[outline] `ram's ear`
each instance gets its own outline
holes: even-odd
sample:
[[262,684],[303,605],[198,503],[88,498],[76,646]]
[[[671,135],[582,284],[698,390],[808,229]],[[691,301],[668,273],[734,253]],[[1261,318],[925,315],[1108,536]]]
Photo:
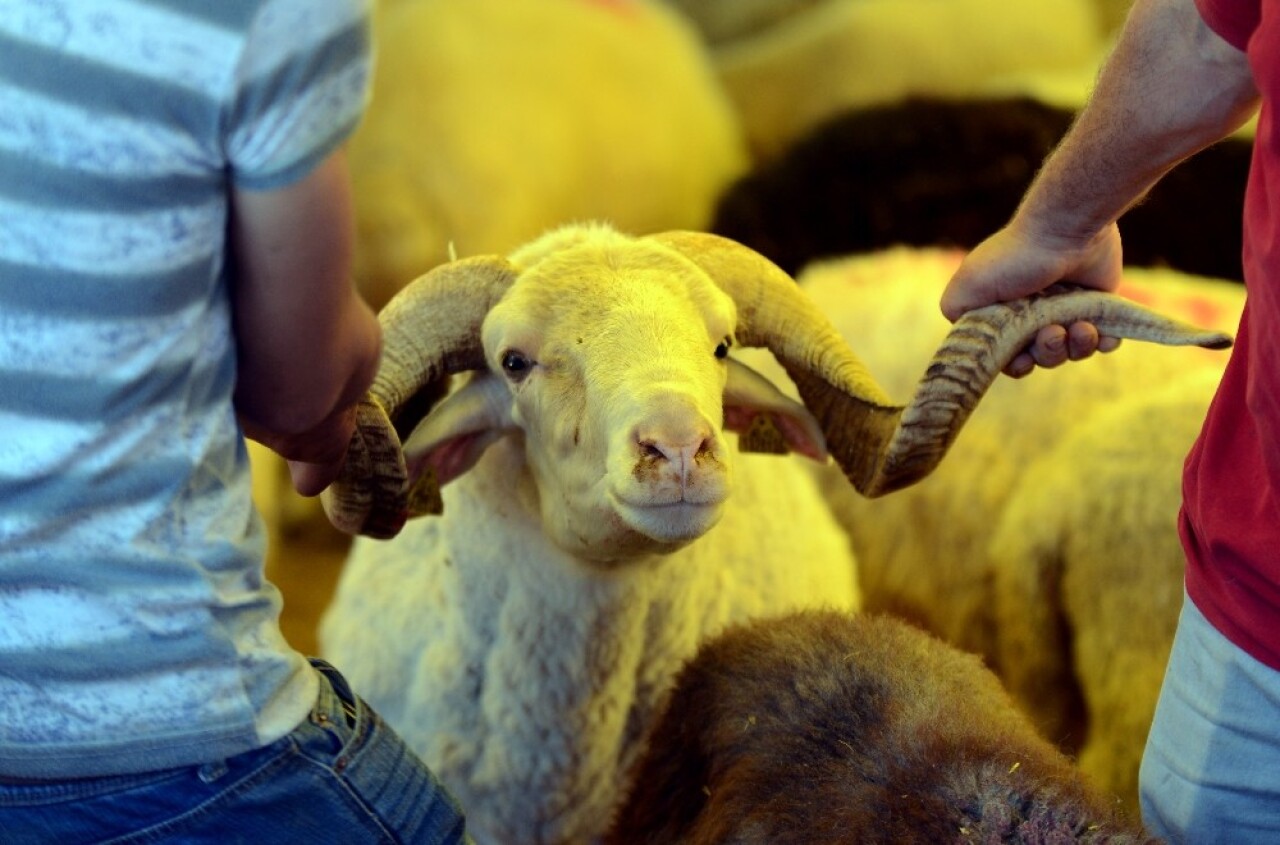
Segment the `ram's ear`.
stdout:
[[739,361],[729,358],[728,363],[728,376],[723,399],[725,429],[740,433],[739,446],[742,451],[784,454],[793,451],[819,462],[826,462],[828,455],[824,436],[817,421],[804,405],[789,398],[767,378]]
[[415,427],[406,440],[403,447],[410,489],[415,489],[424,474],[431,474],[438,488],[466,472],[477,462],[487,447],[513,428],[510,411],[510,393],[502,379],[487,373],[478,373],[465,385],[445,398]]

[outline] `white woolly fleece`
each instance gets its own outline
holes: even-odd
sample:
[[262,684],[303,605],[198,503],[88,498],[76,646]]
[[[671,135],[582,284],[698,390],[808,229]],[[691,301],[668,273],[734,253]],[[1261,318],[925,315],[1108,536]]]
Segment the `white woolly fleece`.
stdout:
[[462,804],[477,843],[587,842],[603,832],[661,698],[678,669],[701,642],[731,622],[807,607],[857,608],[856,569],[847,538],[831,517],[801,459],[736,454],[734,491],[721,522],[706,535],[672,555],[621,565],[614,571],[592,570],[546,541],[520,443],[510,438],[492,447],[473,470],[444,489],[445,516],[413,521],[394,542],[357,541],[321,630],[322,650],[435,771]]

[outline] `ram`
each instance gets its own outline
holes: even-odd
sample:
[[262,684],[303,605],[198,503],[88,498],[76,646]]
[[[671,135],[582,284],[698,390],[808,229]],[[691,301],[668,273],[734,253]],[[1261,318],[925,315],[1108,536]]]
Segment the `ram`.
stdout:
[[[378,57],[369,107],[348,148],[357,231],[354,274],[363,297],[378,309],[406,282],[456,251],[465,255],[508,252],[564,220],[605,219],[630,232],[707,227],[719,192],[749,166],[740,121],[714,73],[706,49],[689,22],[657,0],[514,2],[510,0],[379,0],[373,20]],[[255,495],[273,537],[334,545],[318,507],[294,493],[282,461],[253,446]],[[305,571],[282,573],[288,581],[308,578]]]
[[894,617],[812,611],[739,625],[705,645],[678,677],[632,780],[635,785],[616,817],[607,845],[761,843],[928,845],[945,842],[1100,843],[1136,845],[1155,841],[1088,785],[1069,759],[1040,735],[981,661]]
[[[321,633],[324,650],[458,795],[481,842],[583,842],[602,832],[659,701],[675,672],[705,638],[732,622],[808,607],[856,608],[855,565],[847,541],[800,462],[730,452],[729,431],[746,447],[833,458],[857,489],[874,496],[911,483],[931,470],[990,381],[1039,325],[1088,314],[1118,332],[1181,342],[1227,343],[1224,334],[1165,334],[1166,324],[1100,294],[1052,296],[974,313],[941,345],[907,408],[894,405],[794,281],[753,251],[712,235],[679,232],[634,239],[601,226],[572,226],[549,234],[506,258],[478,257],[445,264],[410,285],[383,312],[384,363],[360,417],[344,477],[325,500],[333,521],[345,530],[394,540],[357,539]],[[799,387],[800,405],[729,354],[738,347],[767,348]],[[466,372],[459,385],[435,405],[445,375]],[[440,518],[406,519],[444,509]]]

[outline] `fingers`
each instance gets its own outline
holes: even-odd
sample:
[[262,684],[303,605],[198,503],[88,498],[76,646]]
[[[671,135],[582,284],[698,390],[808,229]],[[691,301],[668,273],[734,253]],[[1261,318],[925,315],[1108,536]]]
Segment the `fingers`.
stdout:
[[1036,366],[1035,361],[1030,353],[1024,352],[1016,356],[1005,368],[1003,372],[1007,375],[1015,379],[1024,377],[1032,372]]
[[1100,336],[1094,324],[1081,321],[1066,327],[1055,325],[1042,328],[1027,349],[1018,355],[1005,367],[1004,373],[1015,378],[1025,377],[1037,367],[1049,369],[1057,367],[1066,362],[1083,360],[1096,352],[1111,352],[1119,346],[1120,338]]
[[1093,324],[1085,322],[1077,322],[1068,327],[1066,343],[1068,360],[1081,360],[1093,354],[1099,348],[1100,336],[1096,328]]
[[308,463],[297,461],[289,461],[288,464],[292,482],[295,489],[300,495],[307,497],[317,496],[327,488],[338,476],[342,469],[342,462],[320,463]]
[[336,411],[318,425],[304,432],[282,434],[256,425],[242,416],[240,422],[247,436],[265,445],[288,460],[292,482],[298,493],[304,496],[315,496],[322,492],[341,472],[349,444],[355,428],[355,407],[351,406]]
[[1031,373],[1035,367],[1054,368],[1069,360],[1068,337],[1068,329],[1058,325],[1052,325],[1041,329],[1026,350],[1015,357],[1005,369],[1005,373],[1015,378],[1021,378]]
[[286,455],[294,488],[301,495],[307,497],[318,495],[332,483],[342,471],[350,441],[355,428],[355,407],[351,406],[334,413],[319,426],[291,440],[292,453]]
[[952,323],[971,310],[991,303],[987,299],[969,290],[963,275],[957,273],[953,280],[944,291],[940,301],[940,307],[943,314]]
[[1113,351],[1119,347],[1121,343],[1121,338],[1106,336],[1101,336],[1099,342],[1097,351],[1103,353],[1108,353]]
[[1055,325],[1046,327],[1040,330],[1030,349],[1031,356],[1035,361],[1036,365],[1045,368],[1054,368],[1069,360],[1068,337],[1068,330],[1061,326]]

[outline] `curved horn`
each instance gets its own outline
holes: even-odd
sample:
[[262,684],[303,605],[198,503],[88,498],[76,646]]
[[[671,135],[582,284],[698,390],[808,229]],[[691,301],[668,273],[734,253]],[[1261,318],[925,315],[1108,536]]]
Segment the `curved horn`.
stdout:
[[905,487],[925,477],[938,465],[975,406],[1000,372],[1043,326],[1088,320],[1106,335],[1169,344],[1224,348],[1232,345],[1230,335],[1203,330],[1161,315],[1119,296],[1058,285],[1035,297],[976,310],[957,321],[925,371],[908,406],[892,404],[835,328],[788,275],[758,253],[731,240],[697,232],[670,232],[650,237],[680,252],[702,268],[736,302],[739,314],[737,338],[742,345],[768,347],[793,379],[806,405],[822,426],[830,452],[859,493],[874,497]]
[[383,352],[375,382],[356,409],[356,428],[341,475],[321,496],[329,521],[342,531],[385,539],[396,535],[410,516],[440,512],[439,490],[432,475],[426,474],[410,488],[400,441],[443,395],[449,374],[486,367],[479,330],[490,308],[506,291],[517,274],[505,258],[482,256],[442,264],[404,287],[379,314],[383,335]]

